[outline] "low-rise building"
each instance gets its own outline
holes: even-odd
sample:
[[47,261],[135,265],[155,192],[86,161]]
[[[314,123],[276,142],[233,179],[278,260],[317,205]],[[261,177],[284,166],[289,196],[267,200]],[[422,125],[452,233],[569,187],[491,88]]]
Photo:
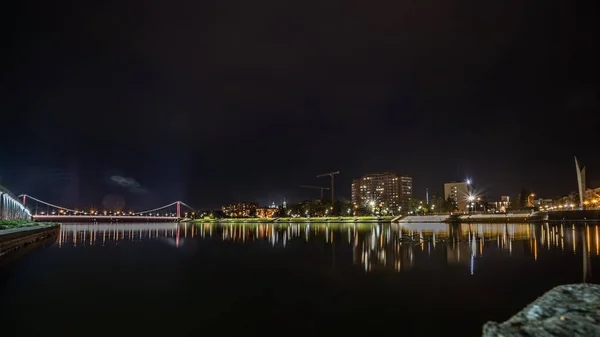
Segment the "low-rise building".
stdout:
[[591,202],[593,200],[600,200],[600,187],[596,187],[598,188],[590,188],[586,189],[585,193],[584,200]]
[[259,218],[273,218],[277,216],[279,211],[278,208],[268,207],[261,207],[256,209],[256,216]]
[[491,202],[488,203],[488,209],[489,209],[496,212],[506,212],[511,206],[510,196],[501,196],[499,201],[495,201]]
[[239,203],[234,203],[226,206],[222,206],[222,210],[226,217],[250,217],[256,215],[257,205],[256,203],[242,202],[237,202]]

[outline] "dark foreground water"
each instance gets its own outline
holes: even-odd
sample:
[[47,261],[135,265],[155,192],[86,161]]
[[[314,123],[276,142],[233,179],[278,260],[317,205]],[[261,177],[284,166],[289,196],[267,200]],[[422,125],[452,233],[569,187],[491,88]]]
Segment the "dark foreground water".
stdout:
[[213,225],[139,224],[73,225],[65,224],[56,242],[13,261],[0,259],[0,336],[128,336],[297,335],[370,335],[382,333],[397,335],[448,335],[477,336],[487,320],[505,320],[553,286],[567,283],[600,281],[599,225],[481,225],[411,224],[407,227],[365,224],[309,225]]

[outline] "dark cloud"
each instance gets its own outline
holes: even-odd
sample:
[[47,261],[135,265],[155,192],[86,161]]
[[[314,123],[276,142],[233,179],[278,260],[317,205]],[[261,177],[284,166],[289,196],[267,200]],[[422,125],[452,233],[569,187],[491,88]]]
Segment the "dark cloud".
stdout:
[[134,194],[142,194],[150,192],[145,188],[142,187],[139,182],[138,182],[133,178],[129,177],[125,177],[117,175],[115,175],[110,177],[110,180],[121,187],[125,188],[126,189],[130,192]]

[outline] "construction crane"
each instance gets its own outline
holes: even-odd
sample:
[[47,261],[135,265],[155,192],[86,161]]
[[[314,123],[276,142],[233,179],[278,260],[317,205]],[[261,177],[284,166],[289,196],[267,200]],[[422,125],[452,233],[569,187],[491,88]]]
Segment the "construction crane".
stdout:
[[330,176],[331,178],[331,206],[333,210],[334,202],[334,175],[339,174],[339,171],[334,171],[336,172],[331,172],[318,175],[317,176],[317,177],[321,177]]
[[300,185],[301,189],[302,188],[319,189],[321,194],[321,201],[323,198],[323,191],[325,190],[329,190],[329,188],[324,187],[314,186]]

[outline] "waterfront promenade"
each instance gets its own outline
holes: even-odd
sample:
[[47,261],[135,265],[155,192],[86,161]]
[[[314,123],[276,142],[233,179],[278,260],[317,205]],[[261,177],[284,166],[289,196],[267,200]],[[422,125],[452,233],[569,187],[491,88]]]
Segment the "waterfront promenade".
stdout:
[[498,213],[458,214],[440,214],[418,215],[392,216],[367,216],[353,217],[349,216],[335,217],[296,217],[274,218],[217,218],[189,219],[188,221],[203,223],[302,223],[345,223],[360,222],[383,223],[498,223],[528,223],[573,221],[582,222],[595,222],[600,221],[600,211],[566,211],[560,212],[520,212]]
[[16,228],[0,230],[0,257],[11,252],[38,241],[52,237],[56,237],[60,226],[57,224],[48,223],[50,224],[38,224],[25,227],[16,227]]

